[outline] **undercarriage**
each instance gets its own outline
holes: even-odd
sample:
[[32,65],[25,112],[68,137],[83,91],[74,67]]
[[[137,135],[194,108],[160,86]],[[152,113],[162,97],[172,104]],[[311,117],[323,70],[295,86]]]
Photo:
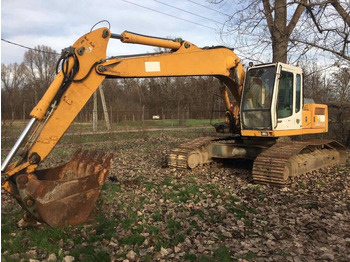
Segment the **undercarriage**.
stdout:
[[291,184],[295,178],[307,173],[326,167],[345,164],[346,160],[346,150],[344,146],[335,141],[331,140],[286,141],[277,139],[251,138],[232,137],[228,138],[206,137],[202,137],[182,144],[179,147],[173,148],[168,156],[168,166],[176,168],[187,168],[192,169],[202,165],[207,164],[220,159],[250,159],[254,160],[252,174],[255,183],[264,184],[268,184],[276,186],[285,186]]

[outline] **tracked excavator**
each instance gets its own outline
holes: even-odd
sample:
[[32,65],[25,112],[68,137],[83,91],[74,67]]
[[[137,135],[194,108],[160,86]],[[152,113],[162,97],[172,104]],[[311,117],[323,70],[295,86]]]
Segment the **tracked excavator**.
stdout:
[[[14,196],[30,217],[52,226],[62,227],[68,225],[76,225],[86,221],[94,206],[111,165],[113,155],[100,152],[77,151],[68,163],[54,168],[39,170],[39,166],[53,149],[82,108],[105,78],[137,78],[191,76],[214,76],[222,82],[221,93],[226,109],[226,122],[215,126],[218,131],[230,133],[229,137],[208,137],[195,139],[172,150],[168,157],[169,166],[179,168],[192,168],[221,158],[254,158],[253,177],[255,182],[283,186],[292,178],[325,166],[330,166],[345,163],[346,155],[344,147],[335,141],[327,140],[317,140],[297,142],[282,142],[277,138],[308,134],[327,133],[328,125],[327,106],[319,104],[305,104],[303,97],[303,74],[300,68],[281,63],[259,65],[250,67],[245,72],[242,63],[232,50],[224,47],[212,47],[200,48],[190,42],[179,39],[173,40],[142,35],[125,31],[121,34],[114,34],[107,28],[100,28],[83,35],[70,47],[63,50],[58,65],[59,72],[40,101],[30,113],[31,119],[4,161],[1,168],[4,180],[3,188]],[[110,39],[118,39],[122,42],[166,48],[171,51],[163,53],[152,53],[124,56],[106,57],[106,49]]]

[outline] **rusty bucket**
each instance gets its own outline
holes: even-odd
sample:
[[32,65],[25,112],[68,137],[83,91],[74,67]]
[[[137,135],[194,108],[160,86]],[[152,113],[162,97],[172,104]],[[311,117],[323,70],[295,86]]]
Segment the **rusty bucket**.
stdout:
[[29,174],[22,174],[16,177],[16,198],[23,208],[27,210],[35,219],[39,221],[55,227],[63,227],[69,225],[76,225],[85,222],[93,209],[105,180],[112,162],[112,153],[106,156],[104,153],[95,151],[90,152],[86,151],[83,152],[79,149],[68,163],[54,168],[39,170]]

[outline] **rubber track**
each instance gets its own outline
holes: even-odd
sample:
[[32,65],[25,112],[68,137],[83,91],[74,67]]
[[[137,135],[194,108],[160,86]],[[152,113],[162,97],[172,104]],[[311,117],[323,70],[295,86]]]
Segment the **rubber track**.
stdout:
[[211,142],[218,139],[217,137],[202,137],[198,138],[182,144],[180,146],[173,149],[171,151],[167,158],[169,167],[180,168],[185,169],[189,168],[187,162],[187,161],[189,154],[195,150],[200,149],[206,146]]

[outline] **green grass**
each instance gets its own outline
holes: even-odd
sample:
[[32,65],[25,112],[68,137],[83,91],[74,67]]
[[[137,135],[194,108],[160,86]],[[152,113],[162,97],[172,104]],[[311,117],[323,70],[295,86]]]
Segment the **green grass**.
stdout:
[[163,215],[161,211],[160,210],[156,210],[152,215],[153,216],[151,216],[154,221],[157,222],[164,220],[163,219]]
[[99,215],[96,217],[96,221],[98,221],[98,224],[95,226],[96,234],[90,234],[90,241],[92,242],[99,241],[103,239],[111,239],[114,234],[114,229],[117,224],[117,222],[118,221],[105,218],[103,215]]
[[173,189],[169,192],[164,193],[164,198],[167,200],[172,200],[177,203],[185,203],[190,200],[195,198],[199,193],[199,190],[200,186],[196,184],[195,180],[184,181],[180,183],[173,183],[171,177],[166,177],[163,182],[162,184],[172,188]]
[[319,182],[317,179],[316,184],[322,187],[325,187],[326,185],[324,182],[320,181]]
[[71,255],[77,258],[79,258],[80,259],[75,261],[87,262],[91,262],[89,261],[96,262],[94,261],[98,262],[100,261],[102,262],[106,262],[110,261],[110,257],[108,253],[106,251],[99,249],[94,248],[96,247],[91,246],[88,246],[84,247],[75,248],[71,251]]
[[68,233],[70,230],[70,228],[62,229],[49,227],[39,228],[30,228],[19,231],[17,228],[13,227],[13,232],[17,232],[14,234],[7,234],[7,232],[2,232],[2,251],[5,250],[10,254],[19,253],[25,253],[31,247],[36,247],[37,250],[41,250],[44,254],[48,255],[52,253],[56,253],[57,254],[59,250],[58,243],[62,238],[65,243],[68,239]]
[[226,246],[220,246],[219,248],[214,251],[213,256],[215,261],[228,262],[232,261],[231,260],[231,258],[229,250]]
[[230,262],[232,261],[229,249],[225,246],[221,246],[214,250],[214,251],[212,256],[204,255],[200,255],[198,256],[195,254],[187,252],[186,253],[183,258],[185,261],[202,262]]
[[170,235],[172,236],[176,234],[181,228],[181,223],[179,221],[173,220],[172,219],[168,221],[167,228],[169,232]]
[[[134,121],[126,120],[128,121],[122,121],[118,123],[112,123],[111,130],[123,130],[137,128],[135,129],[152,128],[161,128],[176,127],[180,126],[178,119],[167,119],[163,120],[156,120]],[[92,122],[90,123],[74,122],[67,131],[69,132],[76,133],[83,132],[87,132],[92,131]],[[186,119],[184,125],[185,126],[190,127],[210,125],[210,119]],[[106,126],[104,121],[98,121],[97,131],[107,131]]]
[[131,234],[121,239],[120,244],[125,245],[135,245],[137,244],[139,246],[143,243],[145,239],[142,235],[135,233],[131,233]]
[[171,241],[171,245],[175,246],[179,244],[180,243],[184,242],[186,237],[183,233],[179,233],[179,234],[174,235]]
[[106,192],[105,193],[102,198],[104,199],[102,200],[112,201],[118,199],[118,193],[122,192],[121,191],[121,189],[120,185],[111,183],[106,183],[102,186],[102,190]]
[[258,256],[253,252],[250,251],[248,252],[240,257],[240,258],[250,261],[254,261],[254,257],[255,258]]
[[[112,131],[126,131],[126,133],[120,133],[116,134],[110,133],[86,135],[81,133],[88,132],[92,132],[92,123],[78,122],[74,122],[67,131],[67,133],[75,135],[64,135],[59,143],[88,143],[108,141],[112,141],[118,139],[130,139],[139,138],[141,134],[133,133],[127,133],[128,130],[133,129],[137,129],[144,132],[143,134],[145,138],[151,138],[155,136],[159,136],[159,132],[147,132],[147,129],[154,128],[164,128],[179,127],[179,123],[178,120],[148,120],[143,122],[141,121],[124,121],[117,124],[116,123],[112,124]],[[14,144],[19,136],[22,132],[29,120],[25,121],[14,121],[12,125],[8,124],[2,125],[1,132],[2,149],[10,149]],[[210,120],[205,120],[189,119],[185,121],[185,127],[207,126],[210,127]],[[98,121],[98,131],[108,132],[107,131],[104,121]],[[58,156],[62,155],[65,156],[70,152],[62,152],[56,151]],[[191,137],[191,133],[187,131],[184,133],[184,137]],[[207,130],[211,130],[208,135],[215,134],[214,128]],[[198,130],[196,130],[192,136],[198,136]],[[2,159],[7,155],[2,153]],[[164,132],[171,133],[171,131],[161,131]],[[206,129],[201,131],[202,132],[206,133]]]

